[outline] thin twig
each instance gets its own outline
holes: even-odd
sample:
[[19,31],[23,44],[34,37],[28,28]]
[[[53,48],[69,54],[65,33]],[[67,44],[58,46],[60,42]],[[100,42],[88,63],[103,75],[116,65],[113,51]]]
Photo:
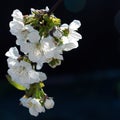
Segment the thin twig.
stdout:
[[50,15],[50,14],[54,12],[59,5],[63,0],[57,0],[57,1],[54,5],[50,10],[48,14]]

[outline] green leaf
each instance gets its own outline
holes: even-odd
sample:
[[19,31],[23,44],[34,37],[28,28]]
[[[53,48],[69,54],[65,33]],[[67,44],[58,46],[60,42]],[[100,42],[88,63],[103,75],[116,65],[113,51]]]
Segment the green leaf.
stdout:
[[25,91],[27,89],[25,87],[19,84],[12,80],[10,76],[8,75],[6,75],[6,77],[10,84],[12,85],[19,90]]

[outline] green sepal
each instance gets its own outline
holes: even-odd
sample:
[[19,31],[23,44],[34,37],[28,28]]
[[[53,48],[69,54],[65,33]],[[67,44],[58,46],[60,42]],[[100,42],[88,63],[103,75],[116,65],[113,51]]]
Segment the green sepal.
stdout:
[[23,86],[19,84],[12,80],[12,78],[8,75],[6,75],[6,77],[10,84],[12,85],[19,90],[24,91],[27,89]]
[[53,58],[48,64],[50,67],[54,68],[59,65],[61,64],[61,60]]
[[66,29],[64,30],[63,31],[63,36],[68,36],[69,32],[69,31],[70,30]]

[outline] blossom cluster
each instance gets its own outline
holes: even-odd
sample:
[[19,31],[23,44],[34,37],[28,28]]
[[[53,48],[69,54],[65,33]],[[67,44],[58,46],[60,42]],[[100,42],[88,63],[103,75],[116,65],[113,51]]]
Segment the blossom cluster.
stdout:
[[54,107],[54,102],[52,98],[53,97],[48,97],[48,96],[43,90],[44,84],[44,80],[48,79],[47,78],[46,74],[40,71],[45,63],[49,65],[50,67],[54,68],[59,65],[60,65],[62,60],[63,60],[63,52],[65,51],[69,51],[78,47],[78,41],[83,38],[82,37],[77,31],[81,24],[79,20],[73,20],[69,25],[65,23],[66,24],[61,24],[61,20],[54,15],[53,13],[49,14],[49,9],[47,6],[45,9],[37,10],[31,8],[31,13],[28,15],[23,15],[21,11],[17,9],[13,11],[12,15],[13,19],[9,24],[10,28],[10,33],[16,37],[16,44],[19,48],[19,49],[15,46],[16,47],[12,47],[4,54],[8,57],[7,61],[8,65],[8,73],[7,78],[10,83],[18,89],[20,90],[24,90],[25,91],[25,95],[20,99],[20,102],[23,106],[28,108],[31,115],[36,116],[38,116],[40,112],[45,112],[45,108],[50,109]]

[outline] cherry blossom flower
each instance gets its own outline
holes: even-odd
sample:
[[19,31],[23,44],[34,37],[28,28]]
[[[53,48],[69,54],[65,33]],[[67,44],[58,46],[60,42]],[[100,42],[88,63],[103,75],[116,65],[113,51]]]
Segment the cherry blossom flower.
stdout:
[[45,110],[44,106],[42,106],[39,100],[39,99],[34,98],[30,97],[28,98],[22,97],[20,100],[21,103],[24,107],[29,108],[29,113],[32,115],[36,117],[40,114],[39,113],[45,112]]
[[66,36],[62,36],[62,38],[61,38],[63,42],[63,46],[62,46],[64,51],[69,51],[78,47],[78,41],[83,38],[82,37],[78,32],[75,31],[79,29],[78,28],[82,25],[81,24],[79,20],[74,20],[69,24],[71,25],[65,24],[61,25],[61,27],[60,27],[62,31],[67,30],[68,30],[68,35]]
[[47,77],[46,77],[45,73],[39,72],[35,72],[37,71],[33,70],[31,64],[24,61],[19,61],[21,62],[17,62],[15,65],[8,69],[8,73],[12,78],[12,80],[22,85],[28,89],[29,89],[30,85],[30,84],[34,83],[38,83],[40,81],[46,80]]
[[35,72],[37,71],[33,70],[31,64],[27,62],[21,60],[21,61],[16,60],[20,57],[20,56],[18,51],[16,47],[11,47],[8,52],[7,51],[5,55],[10,58],[7,59],[7,60],[9,68],[8,70],[8,74],[12,77],[12,80],[26,87],[26,88],[30,88],[29,87],[30,84],[45,80],[47,78],[45,74],[46,73],[39,72]]

